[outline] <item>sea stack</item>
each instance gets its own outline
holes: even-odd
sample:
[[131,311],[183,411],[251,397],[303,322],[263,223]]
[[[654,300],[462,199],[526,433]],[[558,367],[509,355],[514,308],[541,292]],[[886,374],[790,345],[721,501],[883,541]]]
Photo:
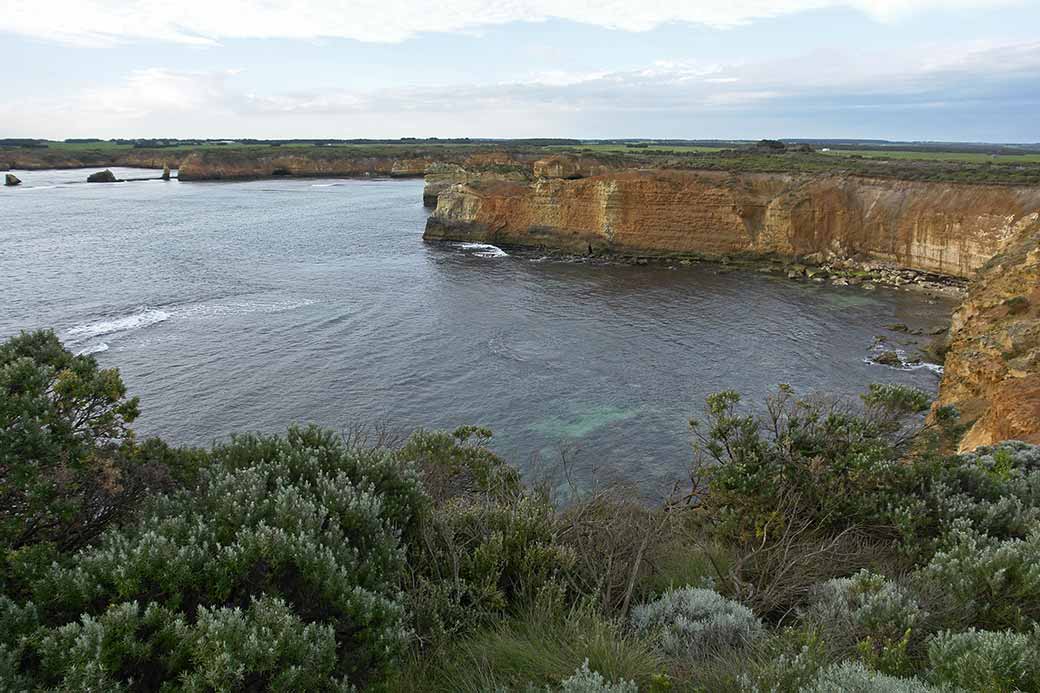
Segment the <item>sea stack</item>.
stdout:
[[163,169],[161,177],[162,180],[170,180],[170,169],[168,163],[164,163]]
[[5,186],[16,186],[21,184],[21,180],[14,175],[9,173],[7,173],[5,177]]
[[93,183],[105,183],[118,182],[115,176],[108,168],[106,170],[89,175],[86,182]]

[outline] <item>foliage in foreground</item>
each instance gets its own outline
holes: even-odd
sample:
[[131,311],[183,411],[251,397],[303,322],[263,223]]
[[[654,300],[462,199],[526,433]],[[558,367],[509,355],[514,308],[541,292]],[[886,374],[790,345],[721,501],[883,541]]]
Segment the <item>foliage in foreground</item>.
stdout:
[[452,433],[419,431],[401,445],[338,436],[316,428],[290,428],[285,436],[242,435],[206,451],[173,449],[156,440],[137,443],[129,427],[138,410],[115,371],[100,370],[91,358],[70,355],[50,333],[32,333],[0,346],[0,495],[9,502],[0,510],[0,690],[222,691],[242,690],[545,691],[628,693],[635,691],[1040,691],[1040,448],[1011,442],[956,457],[947,453],[958,433],[954,411],[928,410],[928,397],[904,387],[874,386],[858,406],[801,398],[782,386],[760,417],[744,413],[735,393],[714,395],[695,430],[700,456],[690,491],[650,508],[621,489],[591,490],[560,506],[545,489],[524,487],[517,472],[488,450],[486,430],[467,426]]

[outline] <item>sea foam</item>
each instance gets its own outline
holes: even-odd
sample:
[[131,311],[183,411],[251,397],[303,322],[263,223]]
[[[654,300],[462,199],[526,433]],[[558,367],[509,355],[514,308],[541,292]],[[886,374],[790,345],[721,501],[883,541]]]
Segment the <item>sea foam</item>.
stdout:
[[74,338],[87,339],[119,332],[124,332],[144,328],[168,320],[171,316],[168,311],[156,309],[147,309],[130,315],[78,325],[68,330],[67,335]]
[[471,254],[479,257],[492,258],[507,257],[509,255],[499,247],[489,244],[482,243],[464,242],[457,245],[464,250],[476,251]]
[[90,355],[100,353],[107,351],[109,347],[107,343],[101,342],[100,343],[92,344],[77,351],[77,355]]

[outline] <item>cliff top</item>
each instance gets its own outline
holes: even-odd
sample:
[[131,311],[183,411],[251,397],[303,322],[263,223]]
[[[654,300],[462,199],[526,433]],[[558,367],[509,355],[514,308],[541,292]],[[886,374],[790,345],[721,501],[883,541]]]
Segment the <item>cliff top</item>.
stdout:
[[563,140],[519,140],[499,142],[408,140],[391,142],[291,141],[283,142],[130,142],[116,141],[86,142],[46,142],[28,146],[0,146],[0,169],[66,168],[129,165],[161,167],[166,160],[174,164],[189,156],[211,165],[241,166],[287,156],[299,160],[330,161],[373,159],[412,159],[460,164],[469,167],[532,167],[537,160],[581,160],[585,165],[602,169],[638,168],[777,173],[844,174],[876,178],[1016,185],[1040,185],[1040,153],[1001,148],[990,151],[962,151],[870,149],[813,149],[807,145],[777,146],[722,142],[713,146],[661,143],[630,143],[597,144]]

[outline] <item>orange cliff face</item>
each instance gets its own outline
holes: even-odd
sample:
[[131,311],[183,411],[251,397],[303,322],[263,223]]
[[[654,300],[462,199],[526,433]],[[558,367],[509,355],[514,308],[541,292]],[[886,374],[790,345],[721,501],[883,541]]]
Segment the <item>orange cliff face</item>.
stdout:
[[540,177],[530,183],[475,179],[443,189],[427,227],[427,239],[464,240],[556,248],[572,252],[721,257],[735,255],[809,256],[870,259],[917,270],[968,278],[1021,230],[1022,222],[1040,209],[1040,188],[867,179],[839,176],[651,170],[618,171],[579,179]]
[[971,427],[961,442],[961,450],[967,450],[1009,439],[1016,439],[1040,444],[1040,223],[1034,223],[981,269],[965,300],[954,314],[949,337],[950,350],[946,359],[938,404],[956,406]]

